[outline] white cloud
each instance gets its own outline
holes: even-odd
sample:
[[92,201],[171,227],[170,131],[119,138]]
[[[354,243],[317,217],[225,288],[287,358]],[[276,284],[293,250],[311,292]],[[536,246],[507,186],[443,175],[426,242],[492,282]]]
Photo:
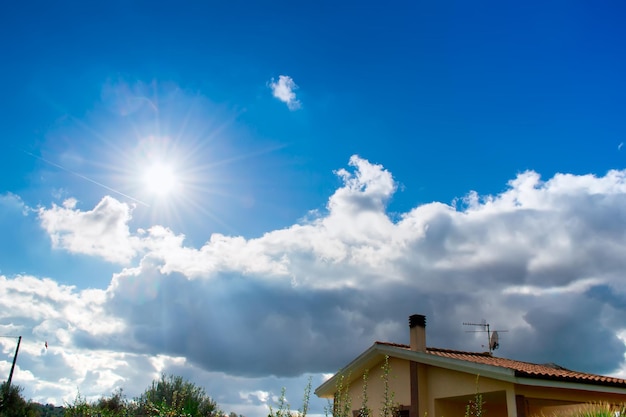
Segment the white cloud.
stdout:
[[298,87],[292,78],[288,76],[284,75],[280,75],[278,81],[272,79],[269,85],[272,91],[274,97],[287,104],[288,108],[291,110],[296,110],[301,107],[301,103],[296,97],[295,91]]
[[246,401],[247,403],[251,403],[253,400],[258,402],[265,403],[268,401],[271,393],[267,391],[259,390],[249,391],[245,392],[241,391],[239,393],[240,398]]
[[[485,318],[496,328],[505,329],[498,354],[531,361],[554,362],[579,370],[624,373],[624,344],[626,304],[623,273],[626,268],[626,171],[610,171],[605,176],[558,174],[543,181],[536,172],[519,173],[502,193],[485,197],[472,192],[455,206],[439,203],[421,204],[392,221],[386,207],[398,187],[392,174],[383,167],[354,155],[347,168],[336,171],[343,184],[329,198],[326,210],[307,220],[253,239],[215,234],[198,248],[185,245],[184,236],[161,226],[133,232],[129,228],[130,208],[108,196],[92,210],[81,212],[71,200],[64,207],[40,208],[40,220],[59,249],[132,263],[114,275],[107,289],[82,290],[30,276],[1,277],[0,308],[3,324],[29,332],[29,354],[20,360],[20,370],[35,375],[38,385],[23,383],[40,398],[63,398],[74,393],[64,389],[101,379],[100,394],[115,386],[144,387],[161,371],[178,371],[207,382],[207,389],[221,404],[260,414],[286,379],[304,385],[298,375],[311,371],[321,383],[324,374],[336,370],[377,339],[407,342],[406,316],[413,313],[427,314],[429,345],[480,351],[482,340],[465,334],[460,323]],[[42,340],[49,340],[51,349],[41,353]],[[1,341],[5,353],[12,349]],[[59,374],[70,381],[59,382]]]
[[[94,351],[77,346],[77,339],[85,335],[106,340],[113,335],[119,335],[123,327],[122,320],[103,311],[104,290],[78,290],[72,286],[61,285],[50,279],[40,279],[30,276],[18,276],[11,278],[0,275],[0,321],[5,322],[9,321],[13,323],[12,334],[23,335],[14,379],[15,383],[25,387],[30,398],[44,402],[53,397],[58,405],[76,396],[76,387],[81,384],[89,372],[98,373],[100,382],[123,381],[122,377],[114,375],[128,365],[123,359],[126,354],[98,349]],[[4,361],[0,361],[0,367],[8,367],[15,348],[14,341],[10,339],[1,339],[3,350],[9,354]],[[84,394],[96,394],[96,387],[86,387]],[[67,378],[73,383],[67,384],[61,378]],[[115,386],[99,386],[107,390]],[[43,345],[48,342],[48,349]]]
[[105,196],[96,206],[93,210],[85,212],[76,209],[76,199],[67,199],[61,207],[53,204],[51,209],[40,208],[39,213],[42,226],[49,234],[54,247],[65,249],[71,252],[99,256],[110,262],[127,263],[136,255],[136,245],[137,239],[130,235],[127,223],[131,218],[131,210],[129,206],[109,196]]
[[9,192],[5,194],[0,194],[0,206],[1,206],[13,209],[17,211],[20,210],[23,216],[27,216],[32,209],[26,205],[23,201],[18,195]]

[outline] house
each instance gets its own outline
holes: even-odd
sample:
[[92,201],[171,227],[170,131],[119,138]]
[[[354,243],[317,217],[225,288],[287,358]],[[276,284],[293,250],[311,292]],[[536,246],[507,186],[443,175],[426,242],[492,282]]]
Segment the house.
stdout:
[[622,379],[573,371],[553,364],[536,364],[496,357],[489,352],[477,353],[426,347],[426,318],[422,315],[412,315],[409,319],[410,345],[377,342],[314,391],[317,396],[332,399],[340,390],[348,397],[354,415],[362,405],[364,374],[368,370],[367,385],[368,407],[378,416],[384,388],[382,365],[387,357],[390,368],[388,382],[389,390],[394,393],[394,401],[398,405],[401,416],[414,417],[432,416],[441,417],[464,416],[467,403],[479,392],[484,402],[483,408],[488,416],[526,417],[536,415],[549,416],[583,404],[598,403],[621,404],[626,402],[626,380]]

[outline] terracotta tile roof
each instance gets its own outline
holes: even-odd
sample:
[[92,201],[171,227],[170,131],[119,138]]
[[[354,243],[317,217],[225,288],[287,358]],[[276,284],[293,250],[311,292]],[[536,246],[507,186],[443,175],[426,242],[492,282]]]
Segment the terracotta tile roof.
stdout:
[[[537,364],[504,358],[496,357],[488,352],[469,352],[427,347],[427,353],[438,356],[510,369],[514,371],[515,376],[560,381],[599,385],[611,386],[626,387],[626,380],[618,378],[598,375],[574,371],[567,369],[555,364]],[[400,344],[383,342],[375,342],[380,344],[408,349],[411,347],[404,344]]]

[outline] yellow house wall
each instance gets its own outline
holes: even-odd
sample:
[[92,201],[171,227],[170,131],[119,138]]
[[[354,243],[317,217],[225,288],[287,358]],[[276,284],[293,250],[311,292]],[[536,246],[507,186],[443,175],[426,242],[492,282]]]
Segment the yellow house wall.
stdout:
[[[626,402],[626,395],[621,394],[599,393],[590,391],[548,387],[536,387],[511,383],[480,376],[467,373],[420,364],[418,368],[421,404],[417,417],[423,417],[425,413],[430,417],[464,416],[466,403],[479,391],[487,400],[485,409],[491,417],[516,415],[514,395],[522,395],[525,399],[527,416],[552,415],[570,408],[572,404],[607,402],[618,404]],[[394,395],[395,404],[402,406],[409,406],[411,401],[410,384],[410,361],[390,357],[389,389]],[[370,368],[367,384],[368,405],[375,417],[379,415],[384,391],[383,372],[382,368],[384,361],[382,360]],[[348,391],[351,401],[351,410],[358,410],[363,404],[363,375],[352,375]],[[507,410],[506,397],[512,400],[512,410]]]
[[[491,403],[487,401],[483,407],[483,412],[487,415],[495,417],[498,416],[502,416],[506,417],[508,412],[506,403]],[[463,414],[456,414],[456,416],[460,416],[465,414],[465,409],[463,409]]]
[[581,407],[580,403],[575,405],[549,406],[530,406],[528,410],[528,417],[557,417],[561,415],[571,416],[577,409],[578,411]]
[[513,388],[512,384],[480,376],[441,368],[432,367],[428,367],[428,379],[429,393],[431,398],[442,398],[476,394],[477,390],[482,393],[494,391],[499,391]]
[[[501,401],[497,402],[486,400],[485,411],[489,411],[488,416],[507,416],[507,409],[504,391],[513,389],[513,384],[461,372],[428,366],[427,372],[428,390],[428,415],[437,417],[460,416],[465,415],[465,408],[469,400],[474,400],[474,396],[477,392],[484,394],[495,392],[500,392]],[[463,397],[463,400],[450,401],[450,398]]]
[[[390,369],[388,381],[389,381],[389,391],[394,393],[394,400],[397,404],[409,406],[410,402],[410,385],[409,362],[404,360],[393,358],[389,358]],[[374,415],[379,415],[384,390],[383,373],[382,367],[384,363],[384,360],[370,368],[367,383],[368,407],[374,411]],[[357,410],[362,406],[363,388],[363,380],[362,375],[352,381],[349,387],[348,392],[352,402],[351,406],[352,410]]]
[[528,416],[549,416],[563,414],[573,410],[578,409],[583,405],[604,403],[619,404],[626,402],[626,395],[622,394],[606,393],[601,393],[584,390],[578,390],[558,388],[545,388],[520,385],[516,387],[517,395],[523,395],[525,398]]
[[[443,417],[463,417],[466,413],[467,402],[457,401],[435,400],[434,405],[434,413],[428,413],[428,416]],[[506,403],[494,403],[487,401],[483,407],[483,413],[490,417],[507,417],[507,408]]]
[[[501,391],[514,388],[512,384],[483,377],[478,377],[478,383],[475,375],[423,365],[419,365],[421,398],[426,398],[425,404],[421,403],[419,417],[426,413],[429,416],[445,417],[449,416],[464,415],[466,401],[455,403],[447,401],[439,401],[435,407],[435,399],[464,396],[473,396],[477,389],[482,393],[493,391]],[[394,402],[401,406],[410,406],[410,362],[402,359],[390,358],[389,390],[394,393]],[[369,408],[374,411],[374,415],[378,415],[380,410],[384,391],[383,372],[382,368],[384,360],[375,365],[369,370],[367,395]],[[357,410],[362,406],[363,390],[363,382],[362,375],[353,376],[348,391],[351,401],[351,410]],[[506,416],[506,405],[488,404],[493,416],[502,415]]]

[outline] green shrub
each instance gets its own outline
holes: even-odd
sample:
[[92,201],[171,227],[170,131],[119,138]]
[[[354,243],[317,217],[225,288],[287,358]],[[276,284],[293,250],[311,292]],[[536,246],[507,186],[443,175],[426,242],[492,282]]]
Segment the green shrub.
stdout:
[[614,405],[607,403],[591,403],[582,405],[573,411],[561,414],[559,415],[566,417],[617,417],[626,415],[626,404]]

